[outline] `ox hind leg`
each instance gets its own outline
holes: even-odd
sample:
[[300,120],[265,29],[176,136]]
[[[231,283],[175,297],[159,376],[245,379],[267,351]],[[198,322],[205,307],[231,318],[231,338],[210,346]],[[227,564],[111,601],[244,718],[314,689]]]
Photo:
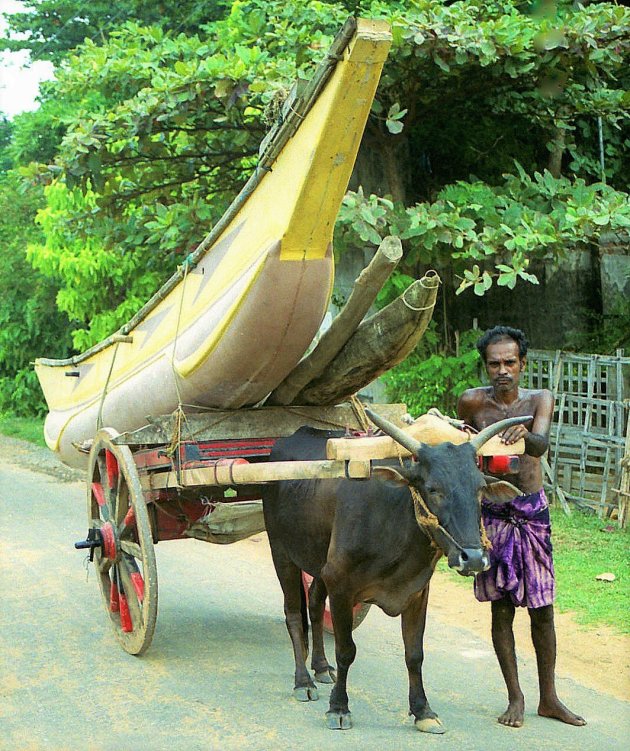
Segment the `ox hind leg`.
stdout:
[[330,665],[325,655],[324,642],[323,618],[327,593],[325,585],[320,578],[316,576],[311,583],[309,591],[309,613],[312,631],[313,650],[312,654],[311,667],[315,674],[315,681],[328,684],[335,682],[336,678],[334,667]]
[[429,590],[429,584],[415,597],[401,615],[402,632],[405,651],[405,658],[409,679],[409,698],[410,714],[414,715],[416,728],[421,731],[436,734],[444,733],[445,729],[438,717],[430,708],[424,689],[422,675],[422,668],[424,656],[423,640],[426,622],[426,618]]
[[306,659],[308,655],[308,625],[305,593],[303,588],[301,571],[278,546],[272,543],[271,547],[273,563],[284,595],[284,609],[286,625],[294,652],[295,668],[294,698],[299,701],[314,701],[319,699],[317,689],[308,671],[306,664]]

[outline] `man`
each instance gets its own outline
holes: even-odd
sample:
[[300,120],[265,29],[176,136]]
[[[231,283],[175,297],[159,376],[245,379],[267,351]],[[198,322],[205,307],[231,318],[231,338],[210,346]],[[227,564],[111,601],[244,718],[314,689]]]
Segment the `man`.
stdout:
[[490,386],[469,389],[463,393],[458,404],[458,415],[471,427],[478,430],[507,417],[533,415],[531,423],[510,427],[501,434],[501,441],[509,446],[524,438],[526,453],[518,458],[518,468],[514,474],[500,475],[524,493],[503,506],[484,502],[482,512],[487,534],[492,543],[491,568],[475,578],[475,595],[479,601],[491,601],[493,644],[508,692],[508,708],[497,720],[506,726],[521,727],[524,717],[524,697],[519,684],[513,627],[516,606],[527,606],[531,621],[531,632],[537,660],[540,696],[537,714],[575,725],[587,724],[584,719],[570,711],[557,697],[555,683],[556,640],[553,609],[555,588],[548,506],[543,487],[541,459],[547,450],[554,405],[551,391],[526,389],[519,386],[520,376],[526,364],[527,341],[522,331],[504,326],[496,326],[485,333],[476,344],[490,380]]

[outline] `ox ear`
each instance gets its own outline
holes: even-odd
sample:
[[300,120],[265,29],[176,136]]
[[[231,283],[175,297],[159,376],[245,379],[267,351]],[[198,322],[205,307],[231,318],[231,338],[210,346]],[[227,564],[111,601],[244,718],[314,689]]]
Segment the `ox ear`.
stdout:
[[384,466],[380,466],[372,468],[372,477],[396,486],[409,486],[409,480],[395,468]]
[[484,475],[487,485],[482,489],[482,493],[485,499],[493,503],[499,504],[514,500],[517,497],[524,495],[521,490],[509,482],[502,480],[497,480],[496,478]]

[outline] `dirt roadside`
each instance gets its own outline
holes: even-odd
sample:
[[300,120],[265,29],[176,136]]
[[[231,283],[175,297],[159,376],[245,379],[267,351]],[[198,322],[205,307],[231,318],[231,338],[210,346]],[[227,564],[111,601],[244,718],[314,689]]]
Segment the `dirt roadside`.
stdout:
[[[571,613],[559,613],[556,607],[555,617],[557,640],[557,676],[571,678],[585,686],[610,695],[624,701],[630,701],[630,637],[616,632],[608,626],[586,627],[577,623]],[[472,585],[467,589],[452,581],[449,574],[438,569],[432,581],[431,588],[429,616],[470,630],[491,645],[490,607],[488,603],[477,603],[472,592]],[[515,634],[517,654],[535,659],[530,632],[529,619],[527,611],[523,608],[518,610],[515,620]],[[587,715],[588,707],[572,707],[574,711]]]
[[[585,686],[608,694],[623,701],[630,701],[630,637],[617,633],[607,626],[585,627],[577,623],[570,613],[556,613],[556,627],[558,642],[557,674],[561,677],[570,677]],[[472,593],[472,585],[466,588],[453,581],[450,575],[438,568],[431,585],[429,618],[470,630],[490,644],[490,605],[477,603]],[[84,481],[84,473],[61,464],[49,450],[21,440],[0,435],[0,461],[53,476],[64,482]],[[518,654],[535,658],[529,631],[529,619],[524,609],[518,611],[515,623],[515,634]],[[265,544],[256,546],[260,554],[268,554],[265,535],[260,535]],[[573,708],[579,712],[587,713],[587,708]]]

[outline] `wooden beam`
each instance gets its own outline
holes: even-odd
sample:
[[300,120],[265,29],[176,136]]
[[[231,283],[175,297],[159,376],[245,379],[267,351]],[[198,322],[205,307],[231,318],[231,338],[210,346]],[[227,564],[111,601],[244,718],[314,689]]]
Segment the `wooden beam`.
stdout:
[[248,485],[283,480],[331,479],[347,478],[362,479],[370,477],[370,461],[351,462],[320,460],[318,461],[292,461],[249,463],[238,464],[234,463],[227,463],[205,468],[183,470],[178,474],[175,470],[144,475],[140,479],[144,490],[148,491],[171,487],[220,486]]
[[[361,430],[361,423],[354,407],[349,402],[333,406],[323,407],[306,406],[264,407],[226,411],[219,410],[187,415],[182,419],[180,440],[187,441],[269,438],[288,436],[303,426],[327,430]],[[169,444],[176,434],[176,415],[170,414],[148,419],[149,424],[135,431],[124,433],[115,439],[115,443],[131,445],[152,445]],[[407,411],[405,404],[383,404],[370,406],[399,427],[403,425],[401,418]]]
[[353,334],[374,302],[378,293],[397,265],[402,255],[402,246],[399,237],[388,236],[382,242],[369,264],[356,279],[352,293],[328,330],[324,332],[316,346],[310,354],[301,360],[295,368],[271,394],[266,403],[270,405],[280,405],[291,404],[299,392],[309,383],[320,376]]
[[[327,441],[326,455],[329,460],[359,460],[392,458],[409,456],[410,452],[388,436],[378,436],[365,438],[332,438]],[[403,429],[417,440],[430,445],[436,445],[447,441],[456,444],[461,444],[469,441],[469,434],[456,428],[437,416],[427,414],[421,416],[410,426]],[[483,456],[499,456],[523,454],[525,449],[524,440],[520,440],[515,444],[508,446],[502,444],[499,437],[495,436],[486,443],[478,453]]]

